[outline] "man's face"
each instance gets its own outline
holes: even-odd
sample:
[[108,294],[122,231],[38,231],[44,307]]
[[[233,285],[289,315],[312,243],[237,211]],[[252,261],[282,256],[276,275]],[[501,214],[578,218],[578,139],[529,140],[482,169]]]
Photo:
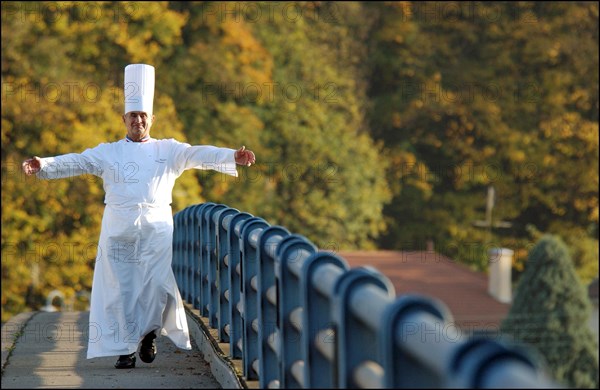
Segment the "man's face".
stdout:
[[149,133],[154,120],[154,114],[150,118],[146,112],[136,111],[131,111],[123,116],[123,120],[126,126],[127,130],[127,134],[133,141],[138,141],[150,134]]

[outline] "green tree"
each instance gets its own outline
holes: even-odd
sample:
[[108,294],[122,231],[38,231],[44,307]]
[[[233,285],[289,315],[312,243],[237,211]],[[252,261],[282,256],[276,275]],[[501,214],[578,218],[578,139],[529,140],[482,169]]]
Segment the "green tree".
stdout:
[[560,238],[550,235],[544,235],[531,251],[522,276],[516,289],[515,298],[507,317],[501,325],[501,331],[510,334],[517,340],[535,346],[545,358],[550,369],[556,380],[570,387],[598,388],[598,344],[588,325],[591,313],[591,306],[584,287],[577,276],[567,248]]
[[228,147],[243,143],[257,153],[258,165],[241,169],[238,180],[207,171],[184,173],[174,188],[174,211],[205,200],[228,204],[310,237],[321,247],[423,249],[427,239],[434,239],[437,249],[480,270],[485,266],[486,232],[470,225],[484,216],[486,186],[494,185],[498,194],[495,217],[514,221],[512,230],[494,233],[492,243],[516,249],[520,271],[528,248],[526,225],[563,236],[573,249],[573,260],[582,279],[597,275],[598,208],[598,4],[589,2],[446,3],[442,2],[161,2],[144,4],[136,2],[2,2],[2,281],[2,317],[23,309],[33,261],[40,263],[39,296],[61,286],[70,294],[89,287],[102,207],[102,184],[93,177],[44,182],[20,175],[20,161],[33,154],[43,156],[74,152],[122,137],[122,85],[124,65],[145,61],[157,67],[156,116],[152,135]]
[[238,180],[206,172],[198,172],[199,180],[204,183],[204,194],[208,200],[229,205],[254,214],[306,236],[321,247],[338,248],[370,247],[384,227],[381,210],[387,197],[381,148],[372,141],[367,131],[364,117],[366,84],[364,64],[358,59],[366,53],[365,34],[370,22],[359,3],[280,3],[258,2],[252,8],[223,2],[207,2],[200,6],[193,4],[176,4],[177,9],[189,15],[189,22],[184,29],[183,36],[187,49],[175,54],[172,61],[180,71],[172,73],[178,82],[169,83],[177,90],[176,95],[185,97],[178,105],[189,139],[203,143],[230,145],[244,143],[257,153],[257,165],[248,170],[241,168]]
[[[170,137],[196,144],[236,147],[243,143],[257,153],[258,164],[249,169],[240,166],[240,179],[232,180],[214,172],[185,172],[177,182],[173,194],[173,211],[207,200],[228,204],[310,237],[324,247],[369,247],[384,228],[381,208],[387,197],[381,147],[373,143],[365,125],[365,64],[358,59],[366,51],[365,32],[368,27],[359,2],[337,5],[333,3],[256,3],[264,12],[259,20],[244,3],[198,2],[164,2],[144,4],[135,2],[62,3],[48,2],[7,2],[2,4],[2,320],[26,308],[26,294],[41,296],[58,287],[70,300],[78,291],[89,289],[103,206],[102,182],[94,176],[48,181],[22,176],[21,162],[30,155],[47,156],[82,151],[103,142],[115,141],[123,137],[123,69],[128,63],[145,62],[156,66],[155,123],[151,132],[156,138]],[[36,264],[39,268],[39,283],[35,282]]]
[[[575,227],[593,241],[598,243],[598,3],[538,3],[534,2],[502,3],[387,2],[364,5],[373,9],[378,18],[370,35],[370,80],[369,97],[373,104],[368,116],[370,130],[375,139],[384,141],[390,162],[387,175],[394,199],[383,209],[390,227],[379,241],[382,246],[401,249],[409,245],[424,248],[425,239],[433,238],[437,249],[481,269],[485,266],[485,250],[471,251],[472,245],[485,245],[486,234],[472,226],[474,220],[484,218],[486,186],[494,185],[497,196],[495,217],[513,221],[511,230],[493,232],[492,242],[498,246],[518,245],[517,252],[527,251],[526,225],[533,224],[541,230],[567,236]],[[593,268],[587,263],[595,254],[589,253],[577,259],[587,259],[586,264],[578,263],[578,269]]]

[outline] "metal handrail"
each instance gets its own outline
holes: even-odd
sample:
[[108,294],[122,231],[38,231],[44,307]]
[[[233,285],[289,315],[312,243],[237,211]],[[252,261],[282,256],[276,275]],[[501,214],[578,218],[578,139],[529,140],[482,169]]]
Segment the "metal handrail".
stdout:
[[242,360],[243,374],[247,380],[258,380],[261,388],[348,388],[458,387],[467,388],[537,388],[560,387],[549,378],[542,365],[529,349],[509,342],[501,337],[491,338],[473,337],[463,340],[457,333],[451,314],[442,301],[421,295],[396,295],[390,280],[373,267],[349,268],[346,260],[332,253],[321,251],[307,239],[280,226],[272,226],[264,220],[221,204],[204,203],[187,207],[174,216],[173,267],[183,298],[192,303],[218,332],[219,341],[230,343],[229,358]]

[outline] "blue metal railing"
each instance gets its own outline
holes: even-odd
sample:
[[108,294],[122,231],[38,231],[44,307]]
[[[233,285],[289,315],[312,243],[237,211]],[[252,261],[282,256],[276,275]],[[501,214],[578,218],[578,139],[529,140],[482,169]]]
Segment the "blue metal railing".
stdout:
[[344,258],[320,250],[306,238],[278,226],[272,226],[262,219],[220,204],[205,203],[188,207],[174,215],[173,268],[182,295],[218,332],[219,342],[229,342],[230,358],[242,360],[243,374],[247,380],[258,380],[261,388],[400,388],[404,387],[519,388],[529,387],[540,388],[556,387],[530,351],[499,338],[472,337],[463,340],[446,306],[436,299],[417,295],[404,295],[396,298],[393,286],[387,277],[372,267],[349,268]]

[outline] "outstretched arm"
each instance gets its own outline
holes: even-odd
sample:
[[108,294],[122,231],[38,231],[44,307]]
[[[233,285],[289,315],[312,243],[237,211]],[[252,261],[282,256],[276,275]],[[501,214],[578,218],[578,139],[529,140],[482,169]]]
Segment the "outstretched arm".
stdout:
[[236,164],[248,166],[255,163],[255,156],[252,151],[246,150],[244,146],[237,150],[229,148],[224,148],[208,145],[198,145],[192,146],[189,144],[171,140],[171,147],[173,147],[174,158],[173,159],[174,168],[181,173],[183,170],[195,168],[196,169],[209,170],[209,169],[237,177],[238,175],[236,168]]
[[256,159],[255,160],[255,155],[252,151],[248,150],[245,149],[245,146],[242,146],[241,148],[236,151],[234,155],[235,161],[238,165],[243,165],[250,166],[250,165],[255,163]]
[[41,158],[37,156],[25,160],[22,164],[22,168],[24,173],[29,176],[35,174],[38,178],[45,179],[56,179],[76,176],[84,174],[93,174],[101,177],[102,171],[101,161],[97,148],[87,150],[80,154],[72,153],[51,157]]

